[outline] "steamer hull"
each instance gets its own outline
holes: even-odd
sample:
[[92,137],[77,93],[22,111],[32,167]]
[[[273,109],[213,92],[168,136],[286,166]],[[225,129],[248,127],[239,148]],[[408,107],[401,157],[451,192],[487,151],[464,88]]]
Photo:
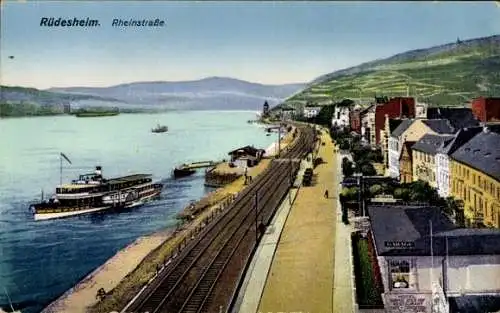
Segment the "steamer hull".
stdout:
[[158,183],[153,183],[150,174],[138,174],[115,178],[108,180],[102,178],[100,167],[96,167],[95,174],[80,175],[79,179],[74,181],[70,184],[60,186],[56,188],[56,193],[50,200],[30,205],[35,220],[44,220],[62,218],[85,214],[102,212],[107,210],[120,211],[120,209],[130,208],[139,206],[160,196],[163,185]]

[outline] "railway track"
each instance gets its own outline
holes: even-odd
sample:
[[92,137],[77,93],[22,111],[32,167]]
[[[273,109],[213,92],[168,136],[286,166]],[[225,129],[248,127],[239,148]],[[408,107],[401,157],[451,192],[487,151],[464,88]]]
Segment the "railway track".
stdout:
[[292,147],[285,152],[280,161],[273,160],[267,169],[255,179],[253,183],[243,190],[234,201],[232,205],[206,226],[204,230],[182,250],[181,254],[174,260],[130,306],[127,312],[143,313],[178,312],[219,312],[221,307],[225,313],[233,298],[248,261],[265,227],[271,219],[276,209],[292,184],[302,158],[311,151],[314,138],[313,130],[308,127],[299,127],[299,136]]

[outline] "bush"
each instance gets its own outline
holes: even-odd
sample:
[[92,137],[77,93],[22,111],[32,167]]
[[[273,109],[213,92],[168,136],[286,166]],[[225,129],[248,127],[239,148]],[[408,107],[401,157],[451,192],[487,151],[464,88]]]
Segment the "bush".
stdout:
[[396,199],[400,199],[407,202],[410,200],[410,192],[408,189],[404,188],[396,188],[394,191],[394,196]]
[[380,185],[376,184],[371,186],[370,185],[369,190],[370,196],[373,197],[375,196],[383,193],[383,187]]
[[358,198],[358,187],[351,187],[349,188],[343,188],[341,192],[342,199],[345,201],[350,201],[357,200]]

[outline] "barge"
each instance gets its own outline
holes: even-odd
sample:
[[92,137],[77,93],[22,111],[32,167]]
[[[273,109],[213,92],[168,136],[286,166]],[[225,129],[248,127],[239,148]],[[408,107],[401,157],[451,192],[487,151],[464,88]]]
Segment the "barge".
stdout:
[[42,220],[59,218],[104,211],[112,209],[121,209],[139,206],[159,196],[163,187],[161,183],[153,183],[152,179],[150,174],[137,174],[109,179],[103,178],[101,166],[96,166],[95,173],[80,175],[78,179],[73,181],[69,184],[61,185],[56,188],[56,193],[47,201],[42,199],[42,202],[29,206],[32,212],[35,220]]

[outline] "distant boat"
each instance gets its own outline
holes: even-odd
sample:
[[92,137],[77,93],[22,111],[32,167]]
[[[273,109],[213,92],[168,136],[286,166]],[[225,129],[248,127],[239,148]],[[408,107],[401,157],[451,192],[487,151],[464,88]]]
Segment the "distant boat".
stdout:
[[115,116],[119,114],[119,112],[78,112],[74,114],[77,117],[98,117],[111,116]]
[[166,132],[168,131],[168,127],[164,125],[162,126],[158,124],[157,127],[152,129],[151,131],[154,133],[161,133]]

